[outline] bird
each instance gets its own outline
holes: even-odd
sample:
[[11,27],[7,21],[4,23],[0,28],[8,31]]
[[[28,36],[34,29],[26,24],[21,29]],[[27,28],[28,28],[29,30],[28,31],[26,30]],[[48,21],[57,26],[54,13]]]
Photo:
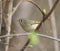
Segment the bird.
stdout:
[[20,26],[25,30],[23,31],[29,32],[34,31],[40,22],[40,21],[35,20],[31,20],[23,18],[20,18],[19,21]]
[[37,27],[40,22],[41,21],[32,20],[21,18],[19,19],[19,23],[23,29],[25,31],[30,33],[30,35],[28,35],[29,41],[30,39],[30,43],[29,47],[33,47],[33,45],[37,45],[39,42],[39,38],[37,34],[39,33],[35,32],[36,27]]

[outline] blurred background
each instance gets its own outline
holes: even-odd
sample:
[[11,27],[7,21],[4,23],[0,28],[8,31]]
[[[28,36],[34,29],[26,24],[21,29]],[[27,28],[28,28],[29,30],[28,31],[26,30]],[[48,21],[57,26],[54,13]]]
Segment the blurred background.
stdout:
[[[12,20],[11,29],[11,33],[17,34],[21,33],[19,34],[24,33],[26,33],[26,31],[24,31],[22,27],[20,25],[18,21],[20,18],[28,19],[32,20],[36,20],[41,21],[43,19],[43,15],[42,14],[38,9],[38,8],[29,2],[28,2],[24,0],[19,6],[14,14],[13,13]],[[51,16],[44,22],[39,30],[39,33],[46,35],[48,35],[54,37],[54,32],[53,34],[54,30],[52,24],[53,21],[51,20],[52,18],[50,17],[55,17],[54,21],[55,19],[55,25],[56,23],[55,27],[56,25],[57,38],[60,38],[60,22],[59,24],[60,20],[60,16],[59,18],[60,14],[60,6],[59,8],[60,3],[60,2],[59,2],[54,11],[54,12],[53,16]],[[54,40],[48,39],[49,38],[40,37],[40,43],[38,45],[31,48],[27,47],[24,51],[56,51],[56,49],[59,51],[60,51],[60,48],[59,50],[60,46],[60,42],[56,42],[58,43],[58,46],[55,45]],[[8,51],[20,51],[20,50],[24,45],[27,41],[28,40],[28,36],[17,36],[19,37],[15,37],[9,40],[11,41],[9,43],[12,45],[14,45],[14,47],[9,46],[9,47]],[[50,1],[46,0],[31,0],[34,2],[42,9],[40,10],[46,9],[46,13],[48,13],[50,10],[50,4],[49,6]],[[16,6],[21,0],[13,0],[13,10],[14,10]],[[52,5],[51,6],[53,5],[56,0],[50,0],[52,1]],[[1,18],[1,14],[0,16]],[[0,21],[1,23],[1,19]],[[2,49],[4,48],[0,48]],[[2,51],[4,50],[0,50]],[[0,6],[1,6],[1,5],[0,4]],[[1,10],[1,9],[0,8],[0,10]]]

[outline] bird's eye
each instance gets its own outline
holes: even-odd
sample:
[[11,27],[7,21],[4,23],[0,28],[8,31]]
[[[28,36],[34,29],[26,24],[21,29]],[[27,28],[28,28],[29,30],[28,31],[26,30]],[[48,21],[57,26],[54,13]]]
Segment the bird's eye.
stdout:
[[22,22],[22,18],[20,21]]

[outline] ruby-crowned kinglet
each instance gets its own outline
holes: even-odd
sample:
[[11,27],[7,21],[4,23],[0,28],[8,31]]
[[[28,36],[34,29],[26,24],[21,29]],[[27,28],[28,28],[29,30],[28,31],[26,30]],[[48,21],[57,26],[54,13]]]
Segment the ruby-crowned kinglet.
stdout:
[[34,32],[34,31],[40,22],[41,21],[31,20],[20,18],[19,21],[19,23],[23,29],[27,32],[30,32],[30,35],[27,37],[30,39],[30,43],[29,47],[33,47],[31,46],[34,45],[38,44],[39,40],[39,38],[36,32]]
[[40,22],[40,21],[33,20],[23,19],[25,18],[20,18],[19,21],[19,23],[24,30],[24,31],[29,32],[34,31]]
[[[20,18],[19,21],[19,23],[24,30],[28,32],[34,31],[37,27],[40,22],[41,21],[34,20],[30,20],[22,18]],[[43,9],[44,14],[46,14],[46,9]]]

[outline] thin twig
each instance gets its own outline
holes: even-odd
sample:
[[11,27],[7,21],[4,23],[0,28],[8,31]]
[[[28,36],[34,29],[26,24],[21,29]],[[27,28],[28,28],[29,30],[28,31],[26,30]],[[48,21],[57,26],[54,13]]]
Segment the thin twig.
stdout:
[[45,14],[41,9],[35,2],[27,0],[29,2],[36,6],[38,9],[42,14],[42,15],[46,15]]
[[0,0],[0,33],[1,35],[1,31],[2,23],[2,0]]
[[[18,34],[14,34],[6,35],[8,34],[0,36],[0,38],[12,37],[15,36],[13,37],[18,36],[27,36],[31,33],[22,33]],[[44,38],[48,38],[53,40],[56,41],[60,42],[60,39],[50,36],[42,34],[36,34],[39,36]]]
[[45,22],[51,14],[57,5],[60,0],[56,0],[56,1],[53,6],[49,12],[50,13],[47,13],[44,17],[44,18],[41,22],[37,27],[35,31],[39,30],[43,22]]
[[14,9],[12,13],[12,17],[13,16],[15,12],[16,12],[18,8],[22,3],[24,0],[23,0],[19,1],[19,2]]
[[[4,9],[4,13],[3,20],[5,24],[4,23],[5,28],[3,34],[11,35],[10,34],[10,30],[12,17],[12,12],[13,0],[6,0],[6,4]],[[4,51],[8,51],[9,44],[9,37],[7,37],[3,40],[6,40],[4,41],[7,45],[8,43],[8,45],[4,46]],[[3,30],[2,29],[2,31],[3,31]]]

